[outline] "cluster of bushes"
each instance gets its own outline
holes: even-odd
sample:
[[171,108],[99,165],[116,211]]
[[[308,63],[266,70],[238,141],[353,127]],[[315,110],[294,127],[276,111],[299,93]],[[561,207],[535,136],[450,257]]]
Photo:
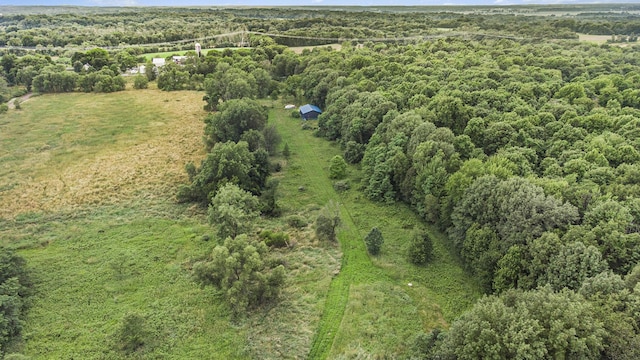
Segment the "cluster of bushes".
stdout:
[[32,283],[26,267],[25,260],[13,251],[3,247],[0,250],[0,355],[4,355],[6,350],[7,345],[20,336],[23,326],[29,304],[29,297],[33,294]]
[[265,96],[264,89],[269,89],[271,78],[263,69],[257,69],[250,73],[223,62],[218,64],[215,55],[183,66],[169,65],[159,70],[158,87],[164,90],[177,90],[183,88],[185,83],[197,77],[201,83],[203,78],[197,71],[206,72],[210,70],[207,64],[212,64],[211,69],[216,69],[204,81],[206,109],[216,111],[205,118],[205,143],[209,152],[198,168],[191,163],[186,166],[190,184],[181,186],[177,196],[180,201],[194,201],[208,205],[209,222],[218,228],[218,239],[223,239],[204,260],[197,262],[194,267],[194,274],[200,283],[213,286],[221,292],[236,315],[240,315],[245,311],[275,299],[284,283],[285,275],[284,265],[271,264],[269,260],[268,247],[288,247],[288,234],[264,230],[255,239],[249,235],[260,215],[269,216],[279,216],[280,212],[277,200],[278,181],[268,179],[272,167],[268,157],[275,153],[281,138],[274,126],[267,126],[267,111],[253,99],[256,95]]

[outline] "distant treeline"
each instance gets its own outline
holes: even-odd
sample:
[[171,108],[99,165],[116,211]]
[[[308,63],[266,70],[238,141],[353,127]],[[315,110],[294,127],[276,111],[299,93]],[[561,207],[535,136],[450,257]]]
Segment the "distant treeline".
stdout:
[[[527,16],[528,11],[491,13],[486,9],[475,11],[471,7],[464,13],[443,9],[439,12],[417,10],[413,12],[387,9],[379,12],[354,11],[341,9],[331,10],[296,8],[243,9],[211,8],[186,9],[172,8],[167,9],[147,8],[132,9],[124,8],[112,11],[21,14],[11,13],[0,17],[0,47],[33,48],[51,55],[62,55],[66,48],[116,47],[121,46],[172,43],[163,46],[175,50],[191,47],[194,40],[201,39],[205,48],[213,47],[222,42],[239,43],[240,39],[211,38],[217,35],[244,30],[263,32],[294,36],[345,39],[393,38],[430,35],[444,28],[459,31],[511,34],[534,39],[545,38],[577,38],[576,33],[607,35],[630,35],[640,33],[640,18],[634,15],[601,17],[587,14],[580,16]],[[315,45],[324,43],[313,39],[279,38],[278,43],[290,46]],[[185,44],[174,43],[186,40]],[[501,10],[513,8],[495,8]]]

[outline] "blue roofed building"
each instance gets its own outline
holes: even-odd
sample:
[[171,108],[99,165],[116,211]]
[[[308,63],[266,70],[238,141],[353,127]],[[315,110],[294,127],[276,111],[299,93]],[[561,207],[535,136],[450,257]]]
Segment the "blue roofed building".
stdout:
[[322,112],[322,110],[318,107],[314,105],[308,104],[301,106],[299,110],[301,116],[304,120],[317,119],[318,117]]

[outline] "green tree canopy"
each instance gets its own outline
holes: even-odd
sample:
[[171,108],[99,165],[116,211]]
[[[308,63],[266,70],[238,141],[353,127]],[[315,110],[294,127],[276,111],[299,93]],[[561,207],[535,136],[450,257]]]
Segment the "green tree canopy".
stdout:
[[233,311],[238,315],[250,308],[258,306],[276,298],[285,280],[285,270],[283,264],[272,267],[267,266],[268,247],[263,243],[254,240],[243,234],[238,236],[234,239],[228,237],[224,244],[216,246],[206,260],[194,264],[194,273],[197,280],[204,285],[211,285],[220,291]]
[[499,296],[484,297],[470,310],[453,323],[447,337],[441,344],[441,355],[452,356],[458,359],[526,359],[531,358],[598,359],[605,346],[604,342],[606,334],[602,322],[595,316],[593,306],[578,294],[567,290],[555,293],[548,287],[526,292],[512,290]]
[[248,192],[241,189],[236,185],[232,183],[227,183],[221,187],[213,198],[209,207],[209,222],[213,225],[218,225],[218,236],[221,238],[229,237],[234,238],[240,234],[246,233],[250,231],[259,214],[258,208],[259,204],[258,198]]
[[235,141],[239,141],[243,133],[250,130],[262,131],[265,126],[267,119],[267,114],[263,107],[253,100],[247,99],[228,100],[220,106],[219,111],[214,114],[208,116],[205,120],[206,125],[205,130],[205,134],[209,147],[218,142]]

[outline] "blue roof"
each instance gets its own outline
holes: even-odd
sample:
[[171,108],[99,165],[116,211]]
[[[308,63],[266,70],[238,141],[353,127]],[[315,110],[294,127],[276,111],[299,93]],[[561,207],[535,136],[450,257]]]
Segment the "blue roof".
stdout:
[[318,107],[314,105],[308,104],[301,106],[299,110],[301,114],[306,114],[312,112],[322,113],[322,110]]

